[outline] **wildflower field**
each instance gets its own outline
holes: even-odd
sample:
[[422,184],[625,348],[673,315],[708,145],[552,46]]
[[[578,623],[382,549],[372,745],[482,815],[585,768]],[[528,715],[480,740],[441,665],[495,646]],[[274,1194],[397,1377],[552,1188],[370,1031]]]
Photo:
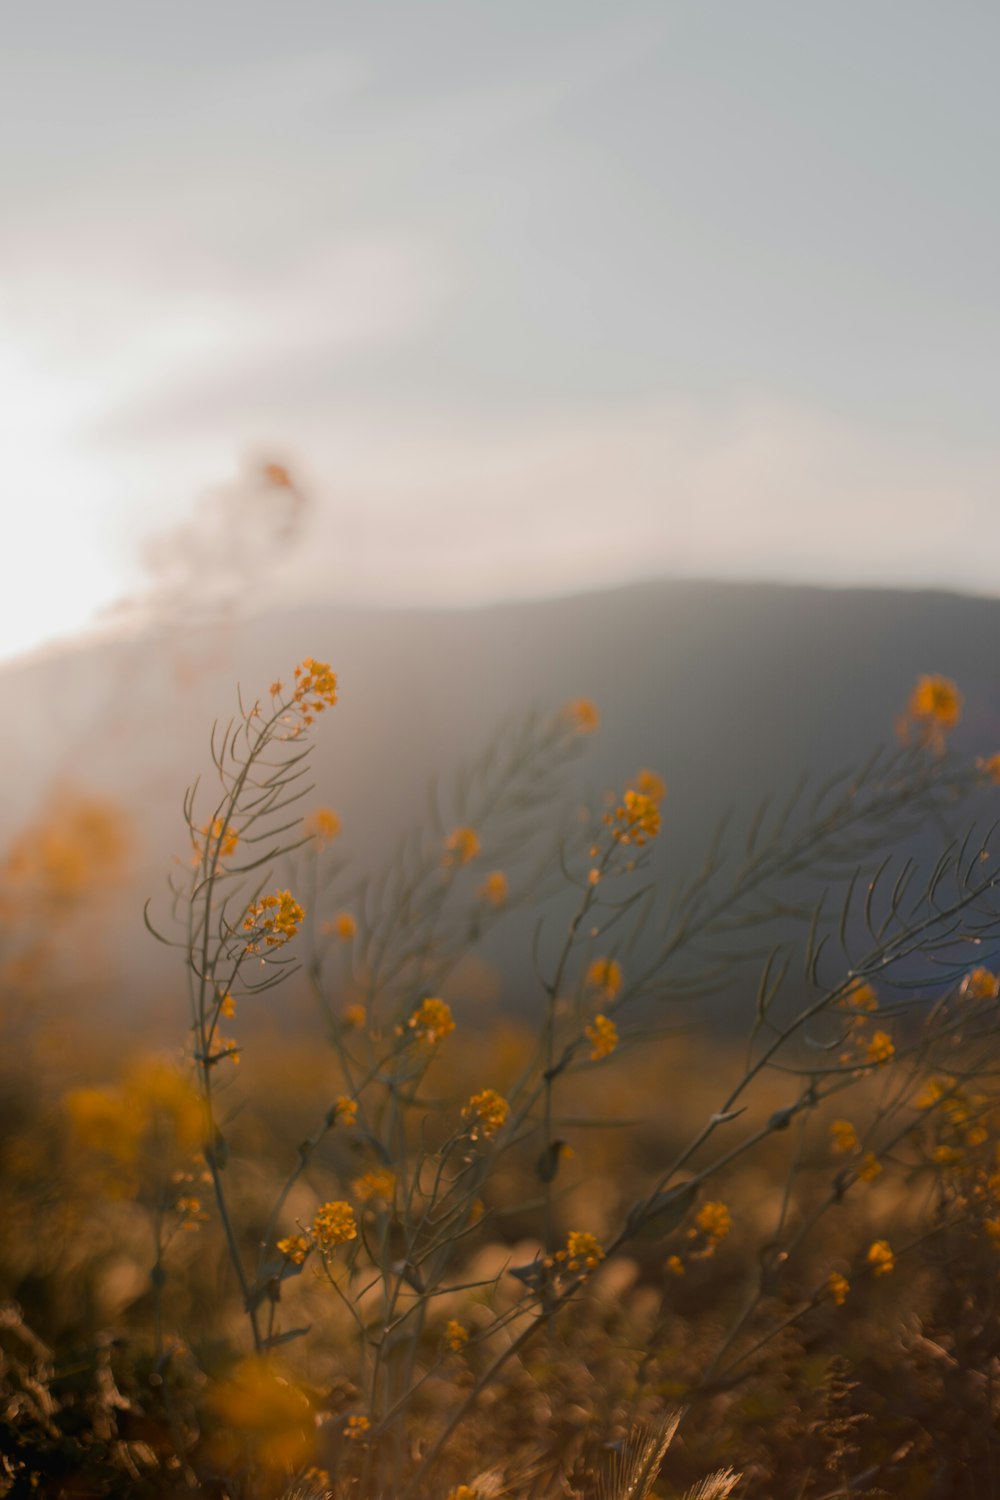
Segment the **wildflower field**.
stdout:
[[[12,840],[0,869],[4,985],[0,1272],[0,1494],[450,1500],[741,1496],[793,1500],[889,1494],[921,1499],[1000,1494],[998,1271],[1000,1267],[1000,872],[995,855],[1000,753],[988,745],[972,758],[949,748],[964,700],[948,678],[921,676],[897,721],[874,726],[871,758],[823,784],[780,787],[743,830],[721,826],[698,867],[665,884],[653,864],[682,788],[633,765],[586,809],[563,796],[569,773],[601,731],[600,706],[582,698],[512,723],[442,787],[381,869],[359,869],[341,853],[346,808],[310,775],[310,747],[347,713],[333,665],[306,656],[283,681],[243,686],[205,729],[212,764],[177,809],[177,858],[145,905],[149,963],[171,974],[173,1043],[147,1047],[138,1026],[95,1026],[84,1043],[58,1045],[69,976],[53,956],[53,935],[74,930],[73,965],[87,974],[86,892],[111,880],[124,844],[112,804],[68,802]],[[512,1012],[483,1010],[463,987],[478,948],[528,930],[532,987]],[[738,997],[739,1030],[697,1024],[723,990]]]

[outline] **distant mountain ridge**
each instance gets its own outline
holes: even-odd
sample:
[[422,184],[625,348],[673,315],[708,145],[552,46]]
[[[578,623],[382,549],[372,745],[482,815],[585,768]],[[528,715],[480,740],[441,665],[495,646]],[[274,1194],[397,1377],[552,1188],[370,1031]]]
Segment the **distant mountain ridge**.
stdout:
[[185,787],[206,764],[210,725],[234,708],[237,682],[251,701],[306,654],[330,661],[340,677],[340,704],[317,725],[313,763],[319,802],[332,804],[344,819],[344,843],[366,861],[383,858],[402,829],[421,815],[428,778],[447,775],[484,746],[498,725],[533,705],[555,708],[570,698],[591,697],[601,710],[601,724],[578,775],[581,790],[619,786],[642,765],[661,772],[669,786],[660,856],[673,872],[694,866],[719,815],[730,806],[745,818],[756,801],[809,771],[818,779],[867,756],[876,743],[892,739],[894,723],[919,672],[938,671],[955,678],[967,699],[956,742],[973,753],[1000,750],[1000,601],[941,593],[801,588],[755,584],[663,581],[574,597],[465,610],[366,610],[314,605],[191,631],[184,628],[27,659],[0,670],[6,696],[4,834],[9,834],[59,781],[106,794],[123,806],[135,829],[136,859],[129,894],[116,910],[114,942],[129,984],[153,959],[141,926],[142,901],[160,889],[172,855],[185,853],[179,802]]

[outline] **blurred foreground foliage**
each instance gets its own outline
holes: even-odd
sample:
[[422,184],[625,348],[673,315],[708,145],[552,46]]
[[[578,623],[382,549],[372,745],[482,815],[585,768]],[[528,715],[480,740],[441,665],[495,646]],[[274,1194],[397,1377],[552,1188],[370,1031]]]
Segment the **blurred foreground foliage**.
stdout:
[[[1000,1106],[995,1077],[1000,1039],[1000,902],[991,821],[1000,757],[967,762],[947,748],[962,700],[947,679],[921,678],[900,721],[898,742],[841,779],[766,807],[738,841],[720,832],[699,869],[666,890],[651,876],[649,850],[670,832],[666,784],[644,769],[588,812],[565,795],[569,768],[600,720],[586,700],[509,728],[440,794],[385,870],[360,878],[340,852],[341,816],[311,801],[307,742],[338,693],[330,667],[312,659],[212,732],[214,782],[186,798],[187,847],[147,919],[187,990],[174,1053],[142,1052],[120,1025],[79,1024],[88,984],[66,973],[65,951],[87,959],[88,913],[128,881],[128,836],[112,808],[68,791],[13,843],[0,868],[4,985],[0,1165],[0,1493],[491,1500],[495,1497],[740,1495],[792,1500],[887,1494],[923,1499],[1000,1492]],[[483,1008],[476,946],[517,905],[538,909],[537,993],[510,1016]],[[700,1001],[754,971],[740,1045],[690,1026]],[[289,1024],[280,986],[297,969],[316,1003],[312,1024]],[[931,827],[941,848],[930,862],[909,849]]]

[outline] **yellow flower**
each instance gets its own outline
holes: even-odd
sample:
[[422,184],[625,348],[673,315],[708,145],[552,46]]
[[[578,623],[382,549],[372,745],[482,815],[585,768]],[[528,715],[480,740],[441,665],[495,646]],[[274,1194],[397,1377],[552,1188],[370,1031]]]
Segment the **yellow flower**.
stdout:
[[446,1500],[479,1500],[479,1494],[477,1490],[470,1486],[462,1484],[452,1488],[447,1495]]
[[857,1011],[873,1012],[878,1010],[878,998],[875,989],[868,983],[859,979],[855,979],[849,985],[842,998],[842,1003]]
[[355,1239],[357,1235],[357,1227],[354,1212],[350,1205],[343,1201],[331,1201],[321,1206],[314,1217],[312,1228],[312,1237],[321,1250],[328,1251],[340,1244]]
[[352,1190],[356,1198],[363,1203],[378,1201],[388,1204],[393,1201],[396,1179],[392,1171],[387,1168],[379,1168],[366,1173],[352,1182]]
[[850,1284],[847,1278],[836,1272],[831,1272],[827,1280],[827,1287],[834,1303],[839,1306],[843,1305],[850,1290]]
[[457,1320],[451,1319],[447,1324],[445,1335],[445,1340],[449,1348],[454,1352],[461,1352],[469,1340],[469,1330]]
[[882,1166],[873,1152],[867,1152],[857,1169],[857,1176],[859,1180],[867,1183],[875,1180],[882,1170]]
[[560,1259],[565,1259],[568,1271],[575,1272],[595,1269],[604,1258],[604,1251],[596,1237],[589,1232],[571,1231],[568,1235],[565,1251],[559,1252]]
[[225,823],[217,816],[210,824],[203,825],[199,830],[203,843],[199,843],[197,839],[192,840],[196,856],[196,863],[204,857],[206,853],[216,853],[220,860],[231,856],[235,851],[239,842],[239,834],[229,823]]
[[368,1417],[363,1415],[353,1415],[348,1418],[345,1430],[347,1438],[356,1442],[364,1441],[370,1428],[370,1421]]
[[333,934],[345,942],[350,942],[357,934],[357,923],[353,915],[345,911],[339,913],[333,918],[323,923],[322,929],[323,933],[328,935]]
[[961,992],[963,997],[978,1001],[995,1000],[1000,992],[1000,981],[997,976],[985,967],[976,967],[970,971],[963,982]]
[[235,1016],[235,1001],[233,996],[227,992],[220,997],[218,1002],[219,1010],[219,1014],[223,1017],[230,1019]]
[[326,706],[333,706],[337,701],[337,678],[328,665],[306,656],[301,664],[294,669],[296,683],[293,696],[307,722],[311,722],[312,714],[322,712]]
[[502,1129],[509,1115],[509,1103],[494,1089],[485,1089],[470,1098],[462,1110],[462,1117],[470,1127],[470,1135],[473,1140],[478,1138],[491,1139]]
[[927,1080],[921,1092],[915,1101],[915,1107],[922,1110],[930,1109],[941,1100],[945,1092],[945,1085],[938,1079],[932,1078]]
[[309,814],[303,821],[303,835],[311,839],[321,848],[326,846],[336,838],[341,831],[341,820],[333,810],[327,807],[321,807]]
[[935,1147],[932,1153],[932,1160],[935,1164],[943,1166],[952,1166],[960,1164],[963,1159],[963,1154],[958,1148],[942,1144]]
[[830,1132],[833,1139],[833,1148],[837,1154],[849,1154],[859,1149],[859,1141],[853,1125],[847,1120],[838,1119],[833,1121],[830,1126]]
[[567,703],[561,711],[561,717],[571,728],[574,733],[584,735],[594,733],[599,726],[600,720],[599,712],[592,700],[582,698]]
[[980,758],[977,762],[978,769],[990,780],[996,784],[1000,785],[1000,751],[987,758]]
[[868,1249],[866,1259],[876,1277],[880,1277],[891,1273],[895,1265],[895,1258],[889,1242],[885,1240],[876,1240]]
[[943,729],[951,729],[958,723],[961,713],[963,697],[952,680],[941,675],[921,675],[909,699],[908,708],[909,716],[916,720],[932,721]]
[[286,1259],[296,1265],[302,1265],[310,1249],[309,1241],[302,1235],[294,1235],[277,1241],[276,1248]]
[[365,1025],[366,1017],[365,1007],[358,1003],[347,1006],[343,1013],[343,1025],[351,1029],[359,1029]]
[[220,1452],[218,1457],[232,1463],[247,1462],[246,1448],[250,1448],[250,1461],[258,1467],[279,1472],[301,1467],[311,1456],[316,1441],[316,1420],[314,1411],[303,1391],[280,1375],[273,1365],[257,1355],[241,1362],[231,1377],[212,1389],[207,1399],[214,1412]]
[[634,778],[634,790],[658,803],[665,799],[667,792],[666,782],[655,772],[648,769],[641,769]]
[[709,1201],[703,1205],[695,1216],[695,1225],[704,1234],[712,1249],[727,1237],[731,1229],[731,1217],[727,1206],[719,1201]]
[[409,1019],[408,1026],[414,1033],[417,1040],[434,1046],[456,1029],[449,1006],[439,998],[430,997],[424,1000]]
[[879,1030],[874,1033],[867,1047],[867,1060],[880,1066],[885,1065],[894,1054],[895,1048],[891,1039],[885,1031]]
[[610,1055],[618,1045],[619,1037],[615,1023],[602,1014],[598,1014],[591,1025],[585,1029],[585,1035],[592,1042],[591,1060],[600,1060]]
[[501,871],[497,870],[489,873],[477,893],[480,899],[493,906],[502,906],[508,898],[508,881],[506,875]]
[[659,833],[661,825],[661,815],[657,802],[649,795],[629,788],[624,793],[622,803],[615,811],[614,820],[619,826],[614,828],[613,836],[617,842],[624,844],[633,843],[640,847]]
[[253,937],[246,951],[253,954],[259,950],[259,941],[262,937],[266,947],[273,948],[282,946],[295,936],[304,919],[304,910],[287,889],[263,898],[249,907],[243,923],[244,930],[252,933]]
[[623,982],[622,970],[617,960],[602,957],[594,960],[587,969],[586,982],[588,986],[602,991],[605,998],[610,1001],[614,1000],[621,990]]
[[442,861],[446,866],[463,866],[475,858],[480,852],[480,841],[475,831],[470,827],[462,825],[452,830],[445,840]]
[[685,1273],[685,1267],[681,1258],[676,1254],[671,1254],[667,1259],[665,1263],[665,1268],[668,1274],[675,1277],[682,1277]]
[[347,1096],[338,1096],[335,1106],[334,1115],[336,1122],[346,1127],[352,1127],[356,1122],[358,1107],[356,1101]]

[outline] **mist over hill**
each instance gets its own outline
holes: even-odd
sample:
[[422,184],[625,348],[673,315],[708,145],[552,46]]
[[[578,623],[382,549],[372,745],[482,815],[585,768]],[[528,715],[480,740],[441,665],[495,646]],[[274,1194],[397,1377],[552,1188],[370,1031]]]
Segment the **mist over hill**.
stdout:
[[[920,671],[955,677],[967,699],[955,746],[971,755],[1000,749],[1000,601],[944,594],[659,581],[577,597],[464,610],[363,610],[321,605],[77,646],[10,664],[2,672],[7,711],[3,832],[8,837],[61,785],[105,794],[124,810],[132,829],[133,856],[127,885],[101,917],[110,964],[109,994],[160,994],[179,981],[174,957],[157,948],[142,928],[142,902],[161,891],[171,859],[188,851],[179,805],[186,785],[207,768],[210,725],[235,708],[237,683],[250,702],[306,655],[330,661],[340,678],[340,703],[318,723],[313,752],[315,802],[334,806],[343,820],[342,846],[365,868],[375,868],[424,811],[429,780],[447,780],[513,716],[585,696],[598,703],[602,725],[573,771],[572,795],[598,796],[646,765],[661,773],[670,787],[655,863],[668,879],[697,868],[719,816],[731,808],[737,830],[763,796],[788,790],[804,771],[817,783],[892,739],[894,721]],[[530,987],[530,920],[514,918],[506,936],[492,940],[487,956],[502,972],[505,996],[516,998]]]

